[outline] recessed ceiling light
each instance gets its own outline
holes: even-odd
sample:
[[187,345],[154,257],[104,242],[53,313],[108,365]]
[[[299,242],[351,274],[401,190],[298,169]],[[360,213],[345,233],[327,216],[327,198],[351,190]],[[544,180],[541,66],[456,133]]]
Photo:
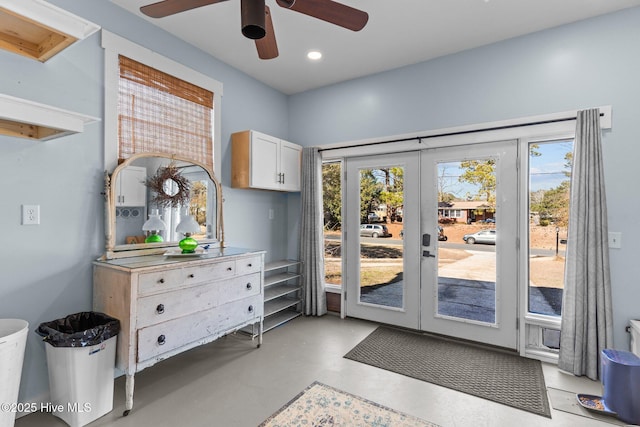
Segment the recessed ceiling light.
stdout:
[[321,59],[322,55],[322,53],[318,51],[310,51],[307,53],[307,57],[312,60],[317,60]]

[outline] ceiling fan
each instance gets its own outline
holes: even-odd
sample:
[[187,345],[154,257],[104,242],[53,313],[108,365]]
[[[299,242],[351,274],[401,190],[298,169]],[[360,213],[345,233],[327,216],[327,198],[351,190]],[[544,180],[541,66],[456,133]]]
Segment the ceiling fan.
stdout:
[[[275,0],[279,6],[322,20],[353,31],[358,31],[365,27],[368,20],[368,13],[331,0]],[[261,59],[272,59],[278,57],[278,51],[269,7],[265,5],[265,0],[241,0],[241,14],[242,32],[244,36],[255,41],[258,54]],[[222,2],[227,0],[163,0],[140,8],[141,12],[149,17],[160,18],[200,7]]]

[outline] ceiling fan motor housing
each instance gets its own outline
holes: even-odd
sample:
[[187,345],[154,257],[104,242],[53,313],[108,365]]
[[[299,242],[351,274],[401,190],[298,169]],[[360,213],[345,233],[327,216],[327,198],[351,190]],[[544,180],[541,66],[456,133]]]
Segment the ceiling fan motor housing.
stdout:
[[245,37],[255,40],[263,38],[266,34],[265,25],[265,0],[241,0],[241,18],[242,32]]

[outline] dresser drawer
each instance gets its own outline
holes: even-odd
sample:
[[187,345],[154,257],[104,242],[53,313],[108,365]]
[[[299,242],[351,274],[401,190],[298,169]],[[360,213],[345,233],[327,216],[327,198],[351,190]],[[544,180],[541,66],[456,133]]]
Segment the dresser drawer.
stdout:
[[262,299],[260,294],[251,297],[236,301],[204,311],[144,328],[138,330],[138,348],[137,361],[141,362],[209,337],[214,339],[231,330],[235,327],[239,327],[249,324],[253,319],[257,323],[262,313]]
[[140,274],[139,278],[138,295],[145,295],[157,293],[184,287],[200,283],[232,277],[236,274],[235,260],[226,261],[167,270],[156,272]]
[[260,294],[261,277],[259,273],[253,274],[186,288],[138,298],[137,307],[137,328],[141,328],[170,320],[200,311],[206,310],[224,303]]
[[262,265],[262,256],[255,256],[253,257],[241,258],[236,260],[236,271],[238,275],[245,274],[253,273],[261,271]]

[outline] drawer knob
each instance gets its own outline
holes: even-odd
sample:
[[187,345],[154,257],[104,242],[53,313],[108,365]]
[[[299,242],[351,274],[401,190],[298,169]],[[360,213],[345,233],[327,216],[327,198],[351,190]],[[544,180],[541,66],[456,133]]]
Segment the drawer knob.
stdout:
[[166,341],[165,335],[160,335],[157,339],[158,346],[159,345],[164,345]]
[[194,273],[188,275],[189,278],[193,278],[196,276],[193,274]]
[[249,262],[248,267],[252,267],[252,264],[250,263]]
[[232,271],[232,267],[227,267],[227,271]]
[[163,304],[158,304],[158,306],[156,308],[156,312],[159,314],[163,314],[165,310],[165,308]]
[[251,313],[255,310],[254,309],[252,305],[251,304],[248,308],[248,312]]
[[247,290],[251,290],[252,289],[252,285],[250,282],[246,284],[246,288]]
[[161,278],[157,281],[162,284],[166,281],[162,278]]

